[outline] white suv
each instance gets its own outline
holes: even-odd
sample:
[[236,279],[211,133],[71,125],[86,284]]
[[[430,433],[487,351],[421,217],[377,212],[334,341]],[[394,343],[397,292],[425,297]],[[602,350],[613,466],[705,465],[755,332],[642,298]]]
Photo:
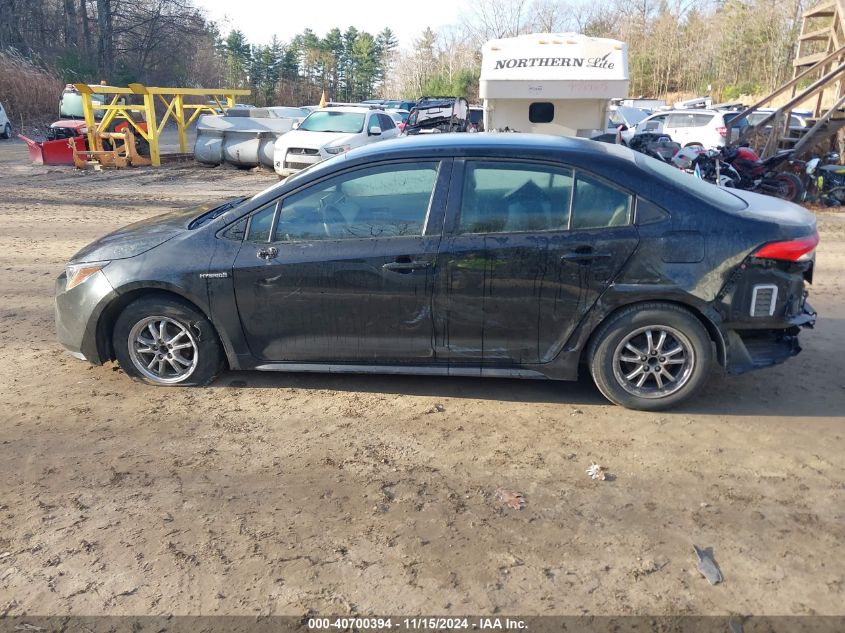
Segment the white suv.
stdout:
[[[727,141],[727,122],[739,113],[700,109],[684,109],[658,112],[644,119],[631,128],[622,132],[622,140],[627,144],[635,134],[650,132],[665,134],[683,147],[697,145],[707,148],[724,146]],[[734,123],[732,129],[732,140],[735,140],[741,128],[748,125],[747,120],[743,119]]]
[[298,128],[284,134],[275,142],[274,155],[274,170],[281,176],[287,176],[321,161],[354,148],[383,140],[397,137],[399,132],[392,118],[382,110],[355,106],[343,106],[322,108],[315,110],[302,121]]
[[0,103],[0,138],[8,139],[12,137],[12,128],[7,113]]

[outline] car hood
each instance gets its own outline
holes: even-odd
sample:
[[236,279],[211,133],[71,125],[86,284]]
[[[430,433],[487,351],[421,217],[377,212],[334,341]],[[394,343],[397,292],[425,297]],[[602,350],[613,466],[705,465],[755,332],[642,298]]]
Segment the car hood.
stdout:
[[321,148],[327,145],[339,145],[352,139],[357,135],[343,132],[312,132],[308,131],[294,130],[286,134],[279,138],[278,144],[287,147],[301,147],[317,149]]
[[223,200],[212,203],[159,215],[125,226],[94,241],[83,248],[74,255],[68,263],[72,264],[99,261],[108,261],[133,257],[158,246],[187,230],[192,220],[221,205]]

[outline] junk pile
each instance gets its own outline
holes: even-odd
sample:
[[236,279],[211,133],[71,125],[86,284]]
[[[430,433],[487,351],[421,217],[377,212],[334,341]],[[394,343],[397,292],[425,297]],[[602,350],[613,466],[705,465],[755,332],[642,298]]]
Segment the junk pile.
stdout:
[[413,135],[423,133],[467,132],[469,114],[469,105],[466,99],[462,97],[422,97],[411,110],[403,130],[404,134]]
[[226,115],[207,115],[200,117],[197,126],[197,135],[194,150],[195,159],[201,163],[209,165],[231,164],[245,169],[262,165],[273,169],[274,143],[283,134],[295,128],[309,113],[305,108],[271,107],[269,108],[231,108]]

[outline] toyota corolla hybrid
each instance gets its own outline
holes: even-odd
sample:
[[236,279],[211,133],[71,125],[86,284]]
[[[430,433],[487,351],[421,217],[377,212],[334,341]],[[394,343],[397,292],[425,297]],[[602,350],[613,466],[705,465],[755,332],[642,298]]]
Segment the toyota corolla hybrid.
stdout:
[[779,199],[715,187],[626,148],[579,139],[510,134],[424,135],[353,150],[312,167],[252,197],[152,218],[124,228],[77,252],[56,282],[56,316],[59,340],[74,356],[96,364],[116,359],[129,376],[158,385],[205,385],[223,369],[387,373],[574,379],[585,369],[609,401],[647,411],[670,407],[695,394],[716,366],[734,374],[778,363],[799,352],[799,330],[813,325],[816,316],[806,299],[818,240],[814,215]]

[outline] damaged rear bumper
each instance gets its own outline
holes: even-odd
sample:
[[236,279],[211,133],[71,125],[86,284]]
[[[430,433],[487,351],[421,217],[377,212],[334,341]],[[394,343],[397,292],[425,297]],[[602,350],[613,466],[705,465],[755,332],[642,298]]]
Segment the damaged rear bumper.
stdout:
[[763,329],[729,330],[726,336],[726,371],[731,374],[741,374],[756,369],[760,369],[781,363],[801,352],[798,336],[802,328],[812,328],[816,322],[817,314],[808,303],[804,300],[801,313],[794,316],[784,323],[784,327],[777,329]]

